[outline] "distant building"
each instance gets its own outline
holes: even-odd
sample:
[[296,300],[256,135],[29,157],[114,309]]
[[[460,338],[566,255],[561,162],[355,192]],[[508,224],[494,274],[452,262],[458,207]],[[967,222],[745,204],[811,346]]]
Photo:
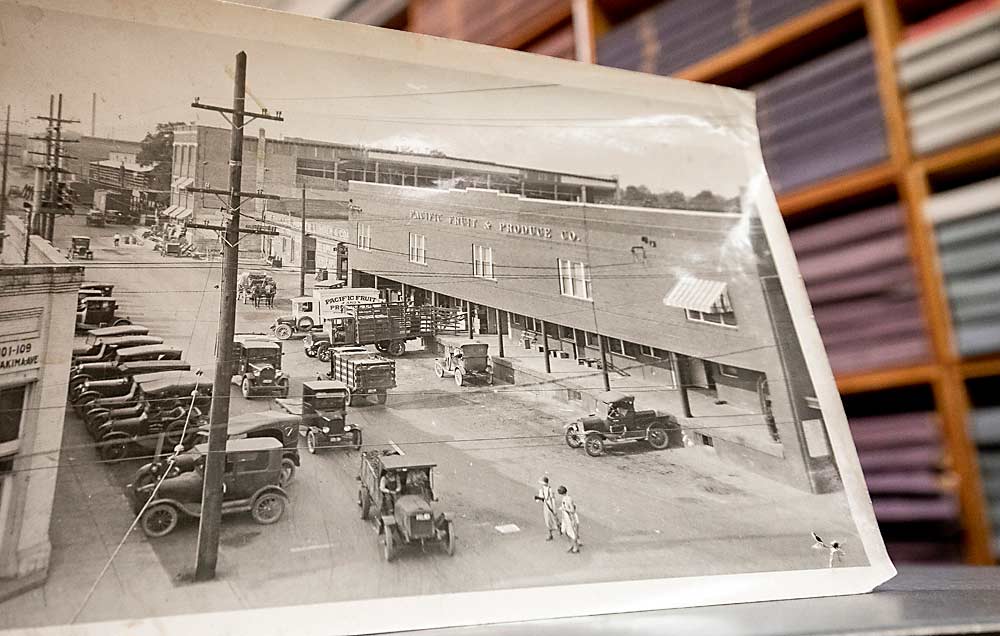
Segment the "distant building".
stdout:
[[90,182],[98,186],[112,188],[120,190],[133,190],[144,191],[153,190],[155,186],[153,175],[154,168],[153,164],[142,166],[137,161],[137,155],[131,153],[113,152],[107,159],[94,161],[89,164],[89,176]]
[[[304,186],[317,198],[322,191],[346,193],[351,180],[437,189],[488,188],[536,199],[571,201],[606,202],[614,200],[618,193],[618,179],[558,173],[490,162],[436,155],[364,148],[301,138],[268,139],[262,128],[256,137],[248,136],[244,138],[242,191],[262,191],[290,199],[298,199]],[[216,196],[185,192],[190,185],[226,189],[229,179],[229,130],[199,125],[185,125],[174,128],[174,150],[171,177],[171,202],[164,216],[169,223],[195,219],[201,222],[219,222],[222,204]],[[241,243],[241,249],[259,251],[264,241],[249,234]],[[259,200],[245,210],[263,214],[267,204]],[[213,233],[202,233],[203,240],[214,245],[218,239]]]
[[76,302],[84,267],[71,263],[47,242],[36,236],[30,238],[29,265],[23,265],[24,226],[20,217],[9,215],[6,222],[9,236],[4,248],[0,270],[0,599],[41,583],[48,571],[51,548],[49,532],[55,488],[59,470],[65,412],[66,386],[73,343]]
[[77,181],[87,182],[92,179],[93,164],[109,159],[114,154],[122,154],[136,157],[141,150],[141,143],[137,141],[131,141],[84,135],[79,137],[79,142],[67,144],[67,153],[75,157],[66,159],[64,167],[77,176]]

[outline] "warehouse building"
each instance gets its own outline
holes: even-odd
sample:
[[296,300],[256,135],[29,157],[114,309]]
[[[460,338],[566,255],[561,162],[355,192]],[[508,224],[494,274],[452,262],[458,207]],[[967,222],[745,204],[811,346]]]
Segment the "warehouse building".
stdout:
[[691,441],[713,446],[719,455],[805,490],[821,492],[840,487],[828,439],[760,225],[740,214],[635,208],[575,202],[531,200],[518,195],[479,189],[423,191],[419,188],[351,182],[353,237],[349,257],[352,286],[382,288],[386,298],[460,308],[469,313],[480,334],[504,334],[527,350],[542,343],[590,374],[602,373],[587,364],[600,358],[600,339],[604,339],[612,388],[635,388],[637,408],[667,407],[682,419]]

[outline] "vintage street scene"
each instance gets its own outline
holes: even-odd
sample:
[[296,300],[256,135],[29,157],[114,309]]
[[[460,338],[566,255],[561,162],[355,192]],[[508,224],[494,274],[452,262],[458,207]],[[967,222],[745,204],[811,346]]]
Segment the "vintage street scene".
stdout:
[[[414,63],[402,79],[379,60],[129,22],[127,38],[104,38],[125,22],[0,2],[7,46],[24,51],[0,61],[0,106],[6,106],[0,328],[0,629],[275,606],[543,586],[868,565],[764,226],[745,198],[752,170],[729,151],[739,130],[700,137],[697,124],[668,123],[677,165],[648,160],[638,142],[655,134],[644,125],[603,128],[614,112],[643,121],[670,107],[684,118],[712,117],[712,106],[596,96],[586,107],[556,86],[529,89],[491,75],[454,77]],[[39,33],[52,35],[46,50],[24,50]],[[66,36],[82,20],[89,48]],[[42,78],[38,70],[58,58],[58,69]],[[813,535],[838,542],[836,554]]]

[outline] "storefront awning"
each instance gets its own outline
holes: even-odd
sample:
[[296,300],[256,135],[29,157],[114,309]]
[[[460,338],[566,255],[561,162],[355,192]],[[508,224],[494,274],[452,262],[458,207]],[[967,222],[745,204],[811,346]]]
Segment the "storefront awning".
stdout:
[[728,300],[726,296],[727,283],[690,277],[682,277],[663,300],[665,305],[708,313],[718,313],[730,310]]
[[189,208],[180,208],[175,217],[178,221],[184,220],[192,216],[193,210]]
[[159,212],[159,218],[170,218],[172,213],[175,212],[178,207],[177,205],[172,205],[167,208]]
[[190,177],[181,177],[176,179],[173,184],[175,189],[180,190],[194,183],[194,178]]

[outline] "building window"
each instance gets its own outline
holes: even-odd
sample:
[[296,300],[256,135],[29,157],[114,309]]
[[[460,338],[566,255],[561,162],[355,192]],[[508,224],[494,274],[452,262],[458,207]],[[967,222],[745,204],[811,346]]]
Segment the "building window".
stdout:
[[358,223],[357,228],[357,240],[356,247],[361,250],[370,251],[371,249],[371,242],[372,228],[370,224],[366,224]]
[[734,327],[738,325],[735,317],[735,313],[731,310],[722,312],[705,312],[689,309],[685,309],[687,320],[701,322],[725,326]]
[[495,280],[492,247],[477,245],[473,245],[473,270],[474,276],[488,279]]
[[0,457],[16,454],[19,446],[21,424],[27,385],[21,385],[0,389]]
[[668,357],[666,352],[660,349],[659,349],[645,345],[640,345],[639,348],[641,354],[648,357],[660,359],[664,359]]
[[585,345],[589,347],[593,347],[595,348],[599,347],[596,334],[591,332],[584,332]]
[[562,295],[585,300],[592,300],[592,288],[590,270],[587,264],[558,258],[558,264],[560,280],[560,291]]
[[624,355],[630,358],[634,359],[639,357],[640,353],[640,349],[639,345],[628,341],[623,342]]
[[571,342],[575,342],[575,336],[573,328],[559,325],[559,338],[566,341]]
[[739,369],[733,366],[723,364],[719,364],[718,367],[721,375],[727,377],[736,378],[740,378]]
[[510,320],[513,325],[520,328],[524,327],[524,317],[518,314],[510,314]]
[[410,262],[418,264],[426,265],[426,240],[424,235],[409,233],[409,258]]
[[616,338],[602,337],[604,338],[606,348],[608,352],[617,354],[624,355],[624,351],[623,344],[621,340]]

